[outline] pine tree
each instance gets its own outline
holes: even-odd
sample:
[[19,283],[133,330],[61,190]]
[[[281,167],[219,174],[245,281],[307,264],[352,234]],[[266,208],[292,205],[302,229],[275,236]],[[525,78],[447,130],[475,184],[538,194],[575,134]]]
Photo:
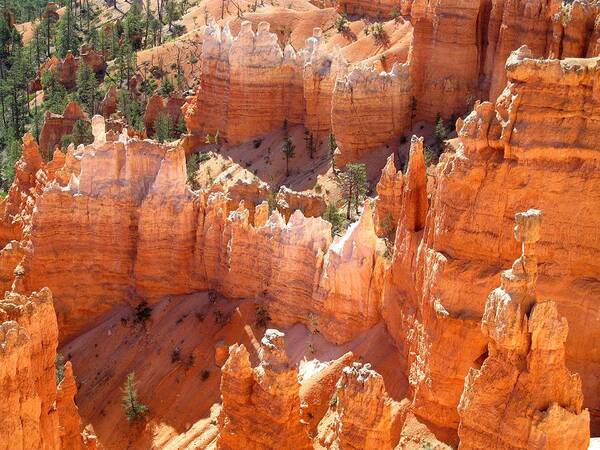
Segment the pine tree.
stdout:
[[75,21],[74,15],[71,8],[68,4],[65,9],[65,12],[58,22],[56,28],[55,44],[57,55],[64,59],[69,50],[75,54],[76,54],[82,42],[80,35],[76,30],[74,21]]
[[155,120],[154,125],[157,140],[161,143],[167,141],[171,138],[173,129],[173,123],[171,118],[169,114],[162,112],[157,115]]
[[436,120],[435,130],[434,132],[436,140],[438,146],[440,146],[444,143],[442,142],[447,139],[448,133],[443,120],[439,114],[438,113]]
[[62,114],[67,103],[67,95],[66,90],[60,82],[56,73],[54,70],[47,70],[42,74],[41,83],[44,90],[44,108],[49,111],[58,114]]
[[130,42],[134,50],[140,50],[142,47],[142,41],[144,37],[144,28],[145,30],[144,20],[139,2],[135,1],[125,16],[123,21],[124,33],[126,41]]
[[148,407],[139,401],[135,380],[135,376],[134,372],[130,372],[127,376],[123,389],[122,403],[125,414],[129,422],[132,422],[140,418],[148,411]]
[[367,177],[365,164],[355,163],[347,165],[343,171],[338,176],[337,182],[346,205],[346,217],[349,221],[351,217],[351,211],[352,205],[354,205],[357,213],[361,202],[363,199],[367,191]]
[[333,236],[341,234],[346,225],[346,221],[344,215],[336,205],[334,202],[328,204],[322,216],[322,218],[328,221],[332,224],[332,234]]
[[173,93],[174,89],[174,85],[173,84],[168,77],[165,76],[165,77],[162,81],[158,90],[158,94],[163,97],[169,97],[171,93]]
[[289,136],[285,136],[284,143],[282,147],[282,151],[285,157],[286,161],[286,177],[289,177],[290,174],[289,169],[289,160],[295,156],[295,146]]
[[333,172],[336,173],[337,171],[335,164],[335,152],[337,149],[337,144],[335,136],[332,132],[329,135],[329,140],[328,144],[329,150],[329,154],[331,159]]
[[128,124],[133,128],[140,131],[144,129],[143,114],[143,108],[138,99],[130,91],[120,90],[117,95],[118,103],[118,108],[123,114],[127,120]]
[[79,102],[89,114],[91,116],[95,115],[98,92],[98,83],[95,74],[89,65],[82,61],[77,71],[76,78],[76,95]]

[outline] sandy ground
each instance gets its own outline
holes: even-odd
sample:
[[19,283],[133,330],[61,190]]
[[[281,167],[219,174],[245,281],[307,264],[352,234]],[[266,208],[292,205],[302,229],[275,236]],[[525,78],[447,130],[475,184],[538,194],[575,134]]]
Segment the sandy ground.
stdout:
[[[264,330],[255,327],[255,301],[234,301],[220,298],[212,305],[205,292],[186,296],[169,297],[154,305],[151,317],[145,328],[134,322],[134,309],[125,305],[113,309],[99,325],[62,347],[60,353],[72,361],[79,390],[76,399],[84,424],[91,423],[102,445],[107,449],[126,449],[179,448],[203,442],[200,448],[204,448],[216,437],[216,417],[219,411],[220,393],[220,369],[214,362],[215,344],[220,342],[228,346],[236,342],[245,344],[251,354],[253,365],[257,363],[257,349]],[[327,361],[335,359],[351,349],[359,361],[372,363],[374,368],[384,376],[387,388],[392,396],[400,400],[407,392],[407,381],[402,377],[403,368],[398,366],[399,356],[384,326],[380,324],[343,346],[337,346],[328,342],[319,335],[312,335],[305,326],[299,324],[285,330],[288,355],[294,364],[304,364],[310,360]],[[135,372],[141,401],[150,407],[146,420],[129,425],[124,415],[121,404],[121,388],[129,372]],[[215,313],[227,318],[227,323],[216,323]],[[175,349],[180,356],[174,359]]]

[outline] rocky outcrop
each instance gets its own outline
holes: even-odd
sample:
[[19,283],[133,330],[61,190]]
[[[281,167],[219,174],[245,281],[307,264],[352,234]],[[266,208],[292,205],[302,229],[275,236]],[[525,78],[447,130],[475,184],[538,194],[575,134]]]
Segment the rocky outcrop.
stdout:
[[341,0],[339,3],[339,9],[348,14],[353,15],[368,15],[372,17],[378,18],[391,15],[393,13],[399,14],[401,12],[400,3],[396,0],[378,0],[374,1],[366,0]]
[[486,2],[467,2],[459,0],[443,0],[432,2],[421,0],[414,0],[412,8],[412,21],[414,28],[414,34],[409,65],[415,104],[415,120],[434,121],[439,114],[446,119],[452,115],[466,112],[468,107],[467,98],[472,95],[476,99],[478,89],[480,36],[478,32],[479,23],[485,20],[482,9]]
[[274,329],[267,329],[261,341],[259,356],[260,363],[256,368],[251,367],[248,351],[243,345],[235,345],[231,347],[229,357],[222,369],[221,389],[223,405],[219,419],[219,435],[217,447],[223,449],[235,449],[242,448],[264,449],[278,447],[301,449],[311,448],[306,426],[300,422],[300,404],[298,376],[297,369],[290,365],[285,350],[284,334]]
[[29,297],[13,292],[6,292],[0,303],[0,390],[3,394],[3,401],[0,407],[0,449],[7,450],[63,450],[96,449],[96,438],[88,434],[84,437],[81,432],[81,421],[74,400],[76,388],[70,361],[65,365],[63,378],[57,388],[57,377],[56,373],[58,332],[57,322],[50,291],[46,288],[32,293]]
[[394,448],[398,442],[402,426],[408,406],[408,402],[396,402],[388,396],[382,376],[371,368],[370,364],[353,363],[343,369],[342,375],[337,384],[336,392],[330,402],[331,408],[328,414],[332,416],[323,421],[319,430],[319,442],[325,448],[364,449],[374,448],[389,449]]
[[52,113],[47,111],[44,117],[44,123],[41,130],[39,141],[42,154],[50,156],[56,147],[60,146],[62,137],[72,132],[75,122],[79,120],[89,120],[87,115],[76,102],[71,102],[66,106],[62,115]]
[[532,209],[516,215],[515,236],[522,246],[522,253],[510,269],[502,273],[500,287],[491,292],[487,300],[482,321],[482,331],[489,338],[488,355],[480,369],[471,369],[465,381],[465,386],[458,408],[461,420],[459,429],[460,449],[488,449],[492,448],[513,449],[544,448],[561,449],[587,449],[589,441],[589,412],[582,407],[583,399],[580,376],[570,373],[565,364],[565,343],[569,327],[566,319],[559,316],[556,303],[552,301],[538,302],[536,294],[538,264],[535,246],[539,239],[542,215],[540,211]]
[[375,221],[378,236],[385,237],[389,237],[394,236],[397,224],[400,217],[402,202],[404,182],[404,177],[402,171],[396,169],[394,161],[396,159],[392,153],[387,160],[376,188],[377,192],[377,197],[375,201]]
[[[392,291],[404,298],[416,297],[415,310],[399,308],[399,316],[409,322],[416,320],[423,324],[398,344],[419,355],[411,365],[414,373],[424,374],[415,386],[417,415],[441,426],[457,429],[458,421],[455,408],[461,396],[464,378],[471,367],[478,367],[485,358],[487,342],[482,339],[478,322],[483,315],[486,295],[494,286],[499,270],[518,255],[518,247],[506,238],[512,227],[510,215],[534,206],[544,210],[546,233],[538,257],[545,262],[539,268],[538,290],[543,297],[553,299],[559,311],[568,321],[570,329],[566,345],[566,365],[581,375],[585,407],[590,408],[592,429],[595,430],[598,381],[594,373],[598,355],[583,350],[598,340],[597,330],[588,326],[589,320],[597,320],[600,313],[589,293],[599,288],[594,275],[600,268],[594,255],[598,252],[596,216],[587,212],[600,207],[594,192],[600,182],[596,172],[600,161],[594,148],[596,123],[592,117],[594,91],[599,79],[595,59],[533,60],[526,48],[511,56],[507,65],[509,83],[495,105],[482,102],[462,123],[455,149],[444,156],[437,169],[439,174],[416,262],[416,293],[406,288]],[[390,286],[400,286],[392,276]]]
[[7,293],[0,302],[0,389],[3,394],[3,400],[0,405],[0,448],[7,450],[47,449],[60,449],[58,416],[55,403],[56,399],[55,362],[58,331],[52,303],[52,297],[49,289],[44,289],[27,297],[14,293]]
[[153,136],[155,132],[155,121],[160,114],[166,114],[170,118],[173,128],[176,126],[181,118],[181,108],[185,102],[185,99],[178,97],[172,97],[164,98],[158,95],[153,95],[148,100],[144,116],[144,121],[146,133],[149,136]]
[[41,82],[42,76],[46,71],[51,70],[55,72],[60,83],[68,90],[74,89],[76,85],[76,76],[78,68],[82,61],[91,67],[91,68],[99,78],[103,78],[107,67],[103,54],[94,50],[85,44],[80,47],[79,56],[74,56],[72,52],[68,51],[64,59],[53,56],[47,59],[38,69],[36,78],[30,82],[29,89],[32,92],[42,89]]
[[99,108],[99,112],[106,118],[108,118],[117,111],[117,105],[118,101],[117,94],[117,90],[116,86],[111,86],[107,92],[105,96],[101,102]]
[[316,28],[313,32],[313,36],[307,39],[305,46],[301,53],[304,60],[303,87],[306,112],[305,121],[305,127],[313,133],[318,141],[323,140],[332,128],[331,124],[332,98],[336,79],[347,72],[348,63],[337,48],[332,52],[326,49],[322,29]]
[[74,401],[77,390],[76,384],[71,363],[69,360],[64,366],[64,373],[63,378],[58,385],[56,406],[58,411],[60,448],[62,450],[71,450],[96,449],[96,437],[85,432],[85,436],[82,432],[82,426],[78,408]]
[[299,124],[303,122],[304,112],[302,93],[302,75],[300,61],[293,48],[289,46],[282,50],[275,34],[270,32],[268,22],[260,22],[256,34],[252,29],[252,23],[244,21],[237,37],[233,38],[227,26],[222,29],[215,23],[205,29],[202,62],[203,75],[200,88],[195,97],[189,99],[184,111],[187,128],[193,134],[219,134],[229,142],[236,144],[281,127],[284,123]]
[[341,166],[358,159],[370,150],[390,143],[398,139],[404,131],[410,128],[412,91],[409,76],[409,63],[401,64],[395,63],[391,71],[378,73],[371,67],[355,67],[344,77],[337,79],[333,93],[331,113],[332,126],[340,152],[335,162]]
[[[211,288],[230,298],[263,297],[275,323],[286,325],[317,322],[323,335],[336,342],[345,342],[377,323],[380,317],[378,302],[383,282],[382,246],[375,233],[370,205],[366,206],[362,218],[332,246],[330,224],[319,217],[306,217],[301,210],[317,216],[325,206],[320,197],[282,189],[276,196],[277,207],[290,217],[287,221],[278,210],[269,215],[267,202],[269,190],[259,184],[237,183],[229,190],[217,189],[206,192],[192,192],[186,184],[185,154],[182,147],[170,147],[129,138],[124,131],[116,140],[107,141],[103,116],[95,116],[92,121],[94,144],[79,148],[69,147],[61,169],[53,169],[55,180],[44,179],[43,190],[30,220],[32,252],[26,252],[20,272],[24,290],[35,290],[48,285],[53,291],[62,340],[72,337],[116,304],[128,302],[135,306],[141,298],[154,302],[166,295],[185,294]],[[21,256],[16,245],[6,258],[15,264]],[[5,272],[5,285],[10,285],[12,267]]]

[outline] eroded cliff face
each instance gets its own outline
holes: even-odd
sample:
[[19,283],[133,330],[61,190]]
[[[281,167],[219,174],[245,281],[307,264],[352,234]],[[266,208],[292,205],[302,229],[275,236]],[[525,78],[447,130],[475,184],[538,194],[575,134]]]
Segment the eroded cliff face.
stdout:
[[[144,298],[152,302],[164,296],[190,293],[211,288],[230,298],[265,298],[274,320],[283,325],[318,322],[322,333],[335,342],[346,342],[378,322],[380,318],[378,303],[383,282],[382,244],[375,234],[371,206],[367,205],[360,221],[352,226],[345,236],[332,243],[330,224],[321,218],[307,217],[301,211],[318,216],[324,208],[323,200],[282,189],[277,196],[279,210],[270,214],[260,186],[237,184],[232,186],[231,195],[219,187],[203,192],[191,192],[186,183],[185,153],[181,147],[169,147],[128,137],[126,130],[115,140],[107,140],[103,118],[97,115],[92,121],[95,142],[88,146],[70,147],[65,155],[44,167],[35,148],[25,154],[23,176],[15,184],[13,200],[6,204],[7,214],[22,207],[22,224],[31,234],[8,230],[6,242],[14,241],[0,254],[7,263],[2,280],[7,287],[12,286],[18,265],[19,288],[24,291],[36,290],[46,286],[53,290],[62,341],[74,336],[118,303],[135,305]],[[44,176],[38,183],[33,176]],[[59,159],[64,164],[57,169]]]
[[[596,109],[595,91],[598,75],[595,60],[533,60],[525,47],[514,54],[507,65],[509,82],[496,104],[482,103],[462,123],[454,151],[444,156],[438,168],[437,186],[416,260],[416,293],[406,292],[399,298],[417,298],[416,303],[390,300],[391,305],[400,304],[400,310],[421,323],[423,327],[415,326],[404,342],[420,356],[412,364],[411,373],[421,373],[415,386],[417,413],[440,426],[456,428],[459,420],[455,408],[462,391],[462,380],[471,367],[477,367],[485,357],[486,342],[480,333],[478,323],[483,314],[486,292],[492,289],[499,270],[518,255],[518,247],[507,238],[513,213],[535,206],[546,211],[543,244],[539,251],[540,265],[538,287],[541,296],[555,300],[559,313],[568,320],[571,331],[567,339],[566,356],[567,367],[581,374],[585,403],[593,412],[597,407],[596,354],[584,351],[598,340],[597,330],[586,325],[589,320],[598,320],[598,311],[588,293],[598,288],[593,274],[598,272],[597,258],[597,218],[588,212],[598,207],[598,198],[594,193],[600,180],[597,175],[598,155],[594,148],[595,122],[587,112]],[[592,411],[592,428],[596,419]]]
[[410,127],[412,90],[409,75],[409,63],[400,64],[395,63],[391,71],[378,73],[371,67],[354,67],[346,77],[337,79],[333,93],[331,109],[331,119],[337,143],[342,151],[336,162],[342,166],[349,162],[355,161],[372,149],[396,141]]
[[291,45],[281,49],[275,34],[269,31],[270,25],[266,22],[259,23],[257,32],[252,31],[252,22],[244,21],[237,37],[233,38],[227,25],[222,30],[218,24],[209,25],[205,30],[202,57],[202,82],[194,98],[189,99],[184,111],[187,128],[193,134],[203,135],[217,133],[231,143],[236,144],[283,126],[284,122],[292,124],[302,123],[304,118],[304,105],[302,97],[302,73],[300,61]]
[[351,365],[345,367],[337,384],[336,391],[330,402],[330,411],[321,423],[319,431],[319,443],[323,448],[366,449],[382,448],[393,449],[398,442],[402,425],[408,408],[408,401],[401,403],[390,398],[385,388],[383,377],[378,373],[371,369],[371,365],[356,362]]
[[501,286],[490,293],[486,303],[481,329],[490,340],[488,355],[480,369],[471,369],[465,380],[465,386],[458,408],[461,421],[459,431],[461,449],[481,449],[498,448],[513,449],[542,448],[563,449],[586,448],[589,441],[589,412],[582,408],[583,400],[580,376],[570,373],[565,364],[565,343],[568,332],[567,319],[559,316],[556,303],[552,301],[539,302],[536,297],[536,287],[538,264],[535,245],[540,238],[542,212],[534,209],[516,215],[515,237],[522,243],[522,254],[509,269],[501,274]]
[[81,433],[80,419],[73,401],[73,397],[76,391],[70,363],[67,363],[65,377],[57,391],[55,369],[58,329],[50,291],[45,288],[28,296],[10,292],[6,293],[0,303],[0,389],[3,394],[3,400],[0,406],[0,448],[8,450],[27,450],[34,449],[49,450],[95,448],[95,441],[93,437],[86,438],[85,445]]
[[267,329],[261,341],[259,353],[260,364],[255,368],[251,367],[248,351],[242,344],[230,347],[228,360],[223,367],[221,386],[223,405],[219,419],[219,435],[217,447],[223,449],[236,449],[240,448],[263,449],[278,447],[301,449],[311,448],[306,425],[300,421],[300,387],[297,368],[290,365],[285,351],[284,334],[275,329]]

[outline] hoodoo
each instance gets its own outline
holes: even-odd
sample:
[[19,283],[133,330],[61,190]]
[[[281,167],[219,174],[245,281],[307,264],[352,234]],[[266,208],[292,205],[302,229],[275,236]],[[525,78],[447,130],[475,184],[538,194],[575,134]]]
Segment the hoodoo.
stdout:
[[600,436],[600,120],[600,8],[596,0],[196,0],[41,3],[5,0],[0,17],[0,400],[0,450],[385,449],[589,450]]

